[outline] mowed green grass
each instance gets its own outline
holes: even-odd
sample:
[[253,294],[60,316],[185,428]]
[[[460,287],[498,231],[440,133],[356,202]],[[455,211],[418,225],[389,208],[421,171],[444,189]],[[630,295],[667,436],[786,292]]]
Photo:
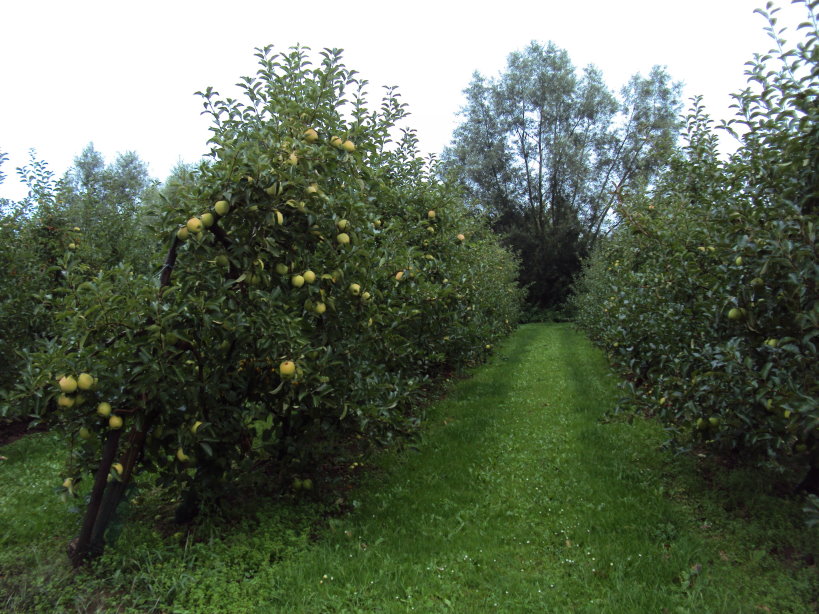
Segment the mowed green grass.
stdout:
[[[40,539],[27,550],[25,524],[19,529],[21,537],[9,537],[0,562],[13,570],[1,578],[21,607],[42,611],[305,612],[815,612],[819,600],[819,576],[813,559],[819,554],[817,531],[804,528],[798,499],[784,499],[771,494],[775,480],[754,470],[702,471],[699,469],[708,459],[676,457],[661,448],[666,435],[651,420],[601,420],[618,397],[604,356],[568,325],[523,325],[486,364],[455,384],[427,411],[427,420],[418,442],[367,460],[364,479],[344,497],[353,511],[329,516],[327,504],[303,499],[294,505],[272,499],[248,507],[247,522],[196,530],[197,539],[170,538],[143,521],[128,525],[117,543],[93,570],[72,580],[51,557],[64,557],[63,540],[72,526],[68,513],[53,495],[44,498],[42,475],[27,490],[21,481],[0,496],[0,503],[14,510],[13,524],[3,529],[16,536],[27,502],[34,501],[56,537]],[[43,462],[36,449],[27,449],[28,463],[39,467]],[[16,475],[22,469],[0,465],[0,477]],[[26,575],[10,563],[16,558],[31,566]],[[29,439],[44,442],[40,454],[44,455],[49,435]]]

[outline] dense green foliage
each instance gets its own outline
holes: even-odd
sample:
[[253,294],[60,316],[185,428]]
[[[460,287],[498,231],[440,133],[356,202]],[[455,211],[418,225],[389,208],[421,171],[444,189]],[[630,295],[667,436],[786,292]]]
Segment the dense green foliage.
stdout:
[[[407,113],[391,90],[375,112],[365,107],[364,84],[340,63],[340,51],[323,51],[321,65],[313,67],[304,48],[276,55],[260,49],[258,74],[241,80],[246,100],[221,99],[210,87],[200,95],[213,121],[210,157],[194,170],[180,170],[155,199],[159,206],[148,216],[169,250],[159,277],[142,274],[128,261],[99,272],[83,265],[70,249],[59,260],[62,283],[55,316],[58,335],[44,343],[10,401],[37,415],[56,404],[55,420],[75,442],[70,473],[75,485],[92,471],[97,484],[86,514],[98,549],[108,521],[132,476],[147,471],[162,484],[186,489],[180,520],[220,498],[232,477],[272,460],[300,486],[298,474],[350,432],[385,439],[413,424],[407,403],[428,378],[480,359],[518,320],[519,293],[514,283],[516,263],[478,219],[469,214],[454,187],[435,179],[435,170],[418,157],[414,133],[407,129],[396,143],[391,137]],[[115,190],[88,188],[88,168],[69,188],[75,201],[115,198]],[[98,161],[86,151],[85,167],[99,169]],[[127,225],[116,231],[132,238]],[[106,487],[108,470],[116,479]]]
[[467,89],[463,123],[455,130],[452,147],[445,152],[446,163],[454,170],[476,207],[490,218],[492,226],[522,258],[520,283],[528,288],[528,303],[542,308],[562,305],[582,260],[604,230],[617,192],[644,187],[664,165],[677,137],[680,88],[661,67],[654,67],[648,76],[634,75],[622,90],[619,98],[608,89],[599,70],[591,65],[578,74],[567,53],[550,42],[546,47],[533,42],[523,51],[510,54],[506,71],[495,79],[488,79],[477,73]]
[[[28,189],[28,196],[19,202],[0,202],[0,237],[3,247],[0,257],[0,291],[3,297],[0,309],[0,400],[21,378],[20,373],[28,363],[27,354],[38,340],[55,336],[55,300],[65,288],[64,274],[69,256],[74,269],[95,273],[121,263],[127,263],[145,272],[149,270],[148,256],[154,243],[139,215],[151,190],[146,165],[133,153],[121,154],[115,163],[106,166],[102,156],[89,145],[61,180],[56,180],[46,163],[31,153],[29,163],[18,170],[18,175]],[[0,403],[0,416],[23,413],[22,407]]]
[[0,534],[0,609],[6,612],[194,612],[198,614],[260,612],[586,612],[591,614],[661,612],[729,614],[759,611],[798,614],[813,611],[819,580],[812,558],[819,555],[816,533],[802,529],[798,502],[774,496],[768,474],[707,468],[704,459],[675,455],[662,449],[663,430],[654,420],[600,420],[618,396],[605,356],[569,326],[524,326],[500,346],[488,364],[448,387],[444,397],[427,408],[424,436],[403,449],[365,457],[351,455],[311,472],[315,489],[274,496],[257,489],[254,496],[236,497],[227,523],[200,522],[182,531],[170,522],[171,513],[156,490],[146,488],[128,502],[131,518],[115,545],[91,569],[73,572],[61,554],[63,541],[73,532],[77,518],[47,490],[59,472],[64,444],[56,432],[33,435],[2,449],[8,459],[0,468],[4,483],[0,501],[9,530]]
[[816,233],[819,197],[819,33],[815,11],[819,3],[809,2],[809,20],[800,27],[805,41],[789,49],[771,19],[770,29],[778,48],[748,64],[749,87],[735,96],[737,116],[726,128],[741,132],[741,146],[727,161],[718,158],[716,136],[699,101],[687,119],[687,146],[649,196],[627,193],[617,208],[623,223],[596,252],[587,266],[576,301],[579,322],[629,376],[632,404],[655,411],[675,429],[681,441],[694,441],[785,463],[791,459],[807,462],[812,467],[804,486],[819,491],[819,383],[819,351],[819,307]]

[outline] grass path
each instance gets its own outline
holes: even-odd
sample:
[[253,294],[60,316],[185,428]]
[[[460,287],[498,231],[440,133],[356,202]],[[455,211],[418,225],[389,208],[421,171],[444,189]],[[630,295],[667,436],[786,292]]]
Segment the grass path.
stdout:
[[[300,613],[441,612],[736,613],[749,612],[803,613],[817,610],[819,577],[810,557],[819,555],[816,532],[802,528],[798,502],[776,498],[755,472],[709,473],[707,483],[691,457],[676,458],[661,450],[663,431],[647,420],[602,422],[618,395],[604,357],[568,325],[529,325],[521,327],[485,366],[457,384],[430,409],[422,440],[400,453],[383,452],[361,485],[350,496],[355,512],[325,521],[318,539],[308,539],[305,527],[321,515],[307,504],[297,508],[277,506],[256,510],[259,522],[235,528],[217,538],[180,549],[146,530],[132,529],[96,570],[107,586],[120,586],[140,612],[150,603],[162,612],[279,612]],[[76,604],[92,589],[87,582],[74,585]]]
[[[817,587],[815,574],[789,576],[756,544],[743,544],[741,535],[722,535],[732,529],[730,518],[718,519],[719,506],[691,505],[684,486],[673,487],[664,471],[669,458],[658,450],[664,434],[653,424],[602,424],[599,419],[617,397],[604,357],[567,325],[523,326],[490,363],[432,408],[427,436],[416,451],[384,458],[385,473],[364,488],[358,513],[337,522],[328,538],[254,581],[253,599],[261,611],[340,612],[709,612],[804,611],[811,592],[801,581]],[[793,533],[793,515],[774,527]],[[273,581],[280,589],[268,593],[264,586]]]

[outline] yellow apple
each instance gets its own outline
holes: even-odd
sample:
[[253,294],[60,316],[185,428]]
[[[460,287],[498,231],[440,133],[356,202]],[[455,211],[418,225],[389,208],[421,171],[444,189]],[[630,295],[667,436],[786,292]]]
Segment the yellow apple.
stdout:
[[84,440],[87,440],[91,438],[91,433],[87,427],[84,426],[79,429],[79,437]]
[[399,281],[403,278],[404,274],[404,273],[403,269],[402,271],[398,271],[395,275],[395,279]]
[[299,288],[303,286],[305,282],[305,278],[301,275],[295,275],[291,277],[291,285],[297,288]]
[[465,240],[465,236],[463,234],[459,234],[455,237],[461,242]]
[[311,270],[306,270],[303,274],[304,281],[308,284],[311,284],[315,282],[316,278],[316,274]]
[[319,188],[317,184],[315,183],[311,183],[306,189],[306,193],[312,195],[312,194],[316,194],[319,192]]
[[345,245],[350,243],[350,238],[348,234],[344,233],[341,233],[337,235],[337,242],[342,245]]
[[184,452],[183,448],[179,447],[176,453],[176,457],[180,462],[185,463],[190,460],[190,457]]
[[277,263],[275,266],[275,270],[279,275],[283,275],[287,274],[289,269],[287,265],[283,263]]
[[288,378],[294,375],[296,370],[296,366],[294,362],[289,360],[286,360],[280,363],[279,370],[280,375],[284,378]]
[[341,231],[343,231],[348,228],[349,223],[347,219],[338,219],[336,223],[337,228]]
[[218,216],[222,216],[226,215],[230,210],[230,206],[228,202],[224,200],[219,200],[214,205],[214,210]]
[[346,140],[342,143],[342,147],[346,152],[351,153],[355,151],[356,147],[356,145],[350,140]]
[[120,416],[114,415],[109,416],[109,427],[116,430],[122,428],[123,424],[123,420]]
[[215,219],[212,213],[208,212],[202,214],[200,218],[203,225],[207,228],[211,227],[215,223]]
[[65,393],[71,393],[75,392],[78,386],[78,382],[74,377],[70,376],[63,376],[59,381],[59,386],[61,391]]
[[94,378],[90,374],[86,373],[81,373],[77,379],[77,385],[80,390],[90,390],[93,386],[95,382]]
[[64,408],[68,408],[72,407],[75,403],[75,399],[65,394],[62,394],[58,397],[57,402],[58,406]]
[[203,230],[204,226],[201,220],[197,217],[192,217],[187,221],[186,226],[190,233],[198,233]]
[[201,426],[204,423],[201,421],[196,421],[191,427],[191,432],[195,434]]
[[182,226],[184,227],[179,228],[176,235],[179,240],[184,241],[188,239],[189,237],[189,232],[187,228],[187,227]]
[[433,210],[429,210],[427,215],[429,219],[434,219],[436,216],[436,212]]
[[359,296],[361,291],[361,288],[359,284],[355,283],[351,283],[349,287],[349,289],[350,293],[354,296]]
[[101,402],[97,408],[97,412],[100,416],[105,417],[109,417],[112,411],[112,408],[110,404],[106,402]]
[[340,148],[343,146],[343,142],[341,138],[337,136],[332,136],[330,140],[330,143],[334,146]]
[[326,312],[326,307],[325,303],[321,302],[316,303],[316,304],[314,309],[316,313],[320,315]]
[[318,140],[319,136],[316,130],[312,128],[308,128],[304,133],[305,140],[309,143],[313,143]]

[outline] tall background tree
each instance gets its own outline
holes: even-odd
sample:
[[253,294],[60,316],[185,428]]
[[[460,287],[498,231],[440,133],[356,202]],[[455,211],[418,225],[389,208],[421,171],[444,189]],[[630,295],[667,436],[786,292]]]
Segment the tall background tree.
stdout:
[[612,207],[623,192],[645,190],[674,148],[680,125],[680,85],[674,83],[662,67],[654,67],[646,78],[636,73],[617,97],[605,84],[600,70],[590,65],[578,73],[567,52],[550,43],[545,46],[533,41],[525,50],[510,54],[505,72],[493,80],[476,72],[465,94],[464,118],[444,156],[446,166],[458,176],[475,208],[488,215],[494,229],[505,236],[508,245],[519,253],[523,263],[519,280],[528,287],[528,300],[534,307],[555,307],[563,303],[583,258],[613,221]]
[[98,270],[105,269],[123,263],[142,271],[148,270],[154,249],[152,237],[144,221],[151,217],[143,215],[144,200],[153,193],[154,183],[149,176],[147,165],[135,152],[120,153],[114,162],[108,164],[91,142],[74,161],[74,165],[68,170],[59,183],[57,198],[60,207],[74,226],[80,228],[83,236],[77,242],[80,253],[90,266]]

